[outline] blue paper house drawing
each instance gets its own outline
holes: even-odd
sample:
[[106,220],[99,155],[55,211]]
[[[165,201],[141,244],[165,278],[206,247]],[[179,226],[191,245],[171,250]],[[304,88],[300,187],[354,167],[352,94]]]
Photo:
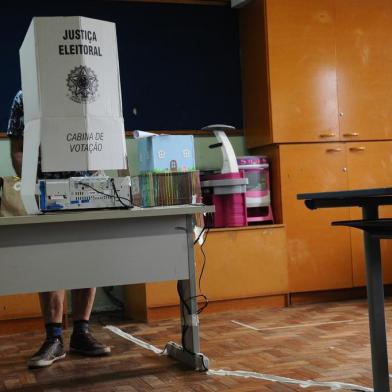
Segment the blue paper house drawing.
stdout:
[[150,137],[138,139],[139,169],[140,173],[151,172],[182,172],[195,170],[194,140],[192,135],[158,135]]

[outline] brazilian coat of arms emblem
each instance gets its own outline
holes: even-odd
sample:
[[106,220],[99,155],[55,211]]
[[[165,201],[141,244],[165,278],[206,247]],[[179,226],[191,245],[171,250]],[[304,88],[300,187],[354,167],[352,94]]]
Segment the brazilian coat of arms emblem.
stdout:
[[68,75],[66,80],[68,89],[70,94],[68,95],[71,100],[78,103],[90,103],[95,101],[97,97],[98,83],[98,79],[96,73],[90,68],[82,65],[74,68]]

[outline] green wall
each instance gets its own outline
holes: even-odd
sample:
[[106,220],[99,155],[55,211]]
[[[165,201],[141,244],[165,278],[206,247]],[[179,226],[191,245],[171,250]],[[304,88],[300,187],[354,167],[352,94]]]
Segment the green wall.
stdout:
[[[201,170],[212,169],[219,169],[222,165],[222,157],[219,149],[209,149],[208,146],[217,142],[214,137],[207,137],[201,136],[195,138],[196,167]],[[0,176],[10,176],[15,174],[11,164],[9,143],[8,139],[0,139]],[[137,173],[137,142],[132,138],[127,138],[127,149],[131,175]],[[108,311],[113,310],[116,308],[108,299],[103,290],[98,289],[93,311]],[[247,151],[244,142],[244,138],[241,136],[229,137],[237,156],[242,155],[246,155]],[[123,298],[122,289],[121,287],[115,287],[113,293],[115,296],[121,299]]]
[[0,177],[14,175],[15,173],[12,167],[11,161],[10,158],[10,150],[9,141],[6,139],[0,139]]
[[[195,143],[196,165],[199,170],[212,169],[219,169],[222,165],[222,155],[219,149],[209,149],[208,146],[217,142],[214,137],[200,137],[195,137]],[[7,176],[14,175],[10,158],[10,151],[8,139],[0,139],[0,176]],[[127,151],[131,174],[137,173],[137,142],[132,138],[127,138]],[[247,152],[244,142],[244,138],[241,136],[237,136],[233,137],[229,137],[235,151],[236,155],[245,155]]]

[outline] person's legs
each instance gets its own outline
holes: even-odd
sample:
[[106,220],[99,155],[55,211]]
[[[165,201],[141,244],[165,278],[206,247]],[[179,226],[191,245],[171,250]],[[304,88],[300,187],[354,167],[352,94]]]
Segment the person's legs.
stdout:
[[72,290],[73,326],[73,331],[70,342],[70,351],[79,354],[89,356],[95,356],[106,355],[110,353],[110,348],[98,342],[89,331],[89,327],[88,324],[92,309],[96,291],[95,287],[82,289]]
[[[28,362],[28,366],[32,368],[45,367],[60,359],[65,358],[65,353],[62,335],[62,322],[65,291],[61,291],[45,292],[39,294],[42,314],[45,322],[46,338],[40,350],[33,355]],[[92,309],[96,291],[95,287],[83,289],[72,290],[72,300],[74,327],[70,343],[70,351],[89,356],[95,356],[106,355],[110,353],[110,348],[100,343],[93,337],[89,331],[88,324]]]
[[86,288],[84,289],[76,289],[71,291],[72,297],[72,311],[74,320],[89,320],[91,313],[95,297],[96,292],[96,288]]
[[45,324],[52,323],[62,323],[63,315],[63,311],[65,291],[60,289],[59,291],[47,292],[43,292],[39,294],[40,303],[41,307],[41,311],[44,318]]
[[28,362],[28,367],[45,367],[50,365],[54,362],[65,357],[65,353],[62,335],[62,322],[64,298],[64,290],[49,292],[44,292],[39,294],[42,314],[44,318],[46,333],[46,338],[39,351],[32,356]]

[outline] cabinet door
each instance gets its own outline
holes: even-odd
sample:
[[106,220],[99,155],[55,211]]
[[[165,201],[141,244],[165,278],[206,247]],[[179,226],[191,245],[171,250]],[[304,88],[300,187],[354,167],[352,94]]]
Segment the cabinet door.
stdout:
[[[347,143],[346,147],[347,153],[347,161],[349,189],[373,188],[382,187],[390,187],[392,183],[392,141],[379,142],[353,143]],[[354,286],[364,286],[366,281],[365,276],[364,248],[363,243],[363,232],[355,229],[351,229],[352,256],[353,264],[353,278]],[[384,283],[392,283],[392,240],[382,240],[381,245],[383,269]],[[392,206],[382,206],[379,212],[381,217],[392,217]],[[352,208],[350,211],[350,219],[362,219],[362,213],[359,208]]]
[[39,317],[41,314],[40,307],[39,298],[38,294],[19,294],[21,295],[0,296],[0,320],[4,320],[17,319]]
[[322,141],[338,140],[338,115],[336,69],[335,38],[335,9],[334,0],[267,0],[267,25],[271,110],[274,143],[291,142]]
[[296,199],[298,193],[316,192],[342,190],[347,189],[347,178],[344,145],[335,143],[280,145],[280,162],[283,221],[286,225],[288,252],[289,287],[292,292],[312,291],[352,287],[352,273],[349,229],[344,227],[332,227],[330,222],[349,219],[349,212],[348,208],[309,210],[305,207],[304,202]]
[[241,53],[242,87],[244,130],[246,137],[247,147],[251,148],[269,144],[273,141],[270,124],[269,103],[268,75],[267,70],[267,58],[265,20],[265,0],[253,0],[239,10],[240,41]]
[[392,96],[392,4],[390,0],[374,0],[370,1],[354,0],[336,0],[336,24],[338,33],[336,39],[337,56],[338,98],[340,115],[340,133],[343,140],[371,140],[392,138],[392,112],[391,108]]

